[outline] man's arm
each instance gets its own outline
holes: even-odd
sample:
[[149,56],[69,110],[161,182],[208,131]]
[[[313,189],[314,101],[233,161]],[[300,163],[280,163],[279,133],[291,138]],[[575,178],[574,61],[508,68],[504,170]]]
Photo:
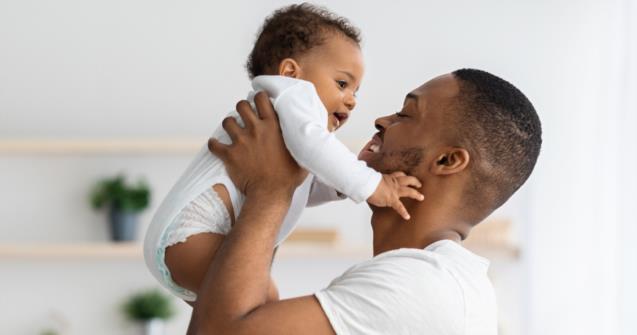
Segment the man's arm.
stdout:
[[266,299],[268,290],[273,249],[277,232],[290,204],[294,190],[306,176],[305,172],[297,165],[285,148],[275,113],[266,95],[260,93],[255,99],[260,118],[253,113],[246,101],[236,106],[245,123],[245,128],[240,128],[234,119],[226,119],[223,124],[234,143],[228,147],[211,139],[210,147],[213,152],[223,159],[230,176],[246,197],[240,216],[221,246],[204,279],[193,312],[188,334],[335,334],[317,299],[309,296],[268,303]]

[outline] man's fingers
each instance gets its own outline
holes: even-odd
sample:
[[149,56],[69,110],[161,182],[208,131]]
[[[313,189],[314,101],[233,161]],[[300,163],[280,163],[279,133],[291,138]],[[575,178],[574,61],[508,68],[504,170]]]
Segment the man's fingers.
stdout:
[[226,117],[222,122],[222,127],[225,129],[233,143],[237,143],[237,138],[241,131],[243,130],[235,118],[231,117]]
[[410,216],[408,212],[400,200],[398,200],[392,204],[392,208],[405,220],[409,220],[410,218]]
[[398,181],[399,185],[404,186],[409,186],[413,187],[420,188],[422,185],[418,179],[418,178],[411,176],[410,176],[404,175],[406,176],[398,177]]
[[229,146],[224,144],[223,144],[214,138],[210,138],[208,142],[208,147],[209,151],[220,158],[224,161],[225,161],[228,153]]
[[257,120],[256,110],[254,111],[248,101],[244,100],[240,100],[236,105],[236,110],[239,114],[244,122],[246,129],[251,129],[254,125]]
[[272,105],[266,92],[262,91],[257,93],[254,99],[255,104],[258,112],[259,117],[263,120],[277,119],[277,116],[273,106]]

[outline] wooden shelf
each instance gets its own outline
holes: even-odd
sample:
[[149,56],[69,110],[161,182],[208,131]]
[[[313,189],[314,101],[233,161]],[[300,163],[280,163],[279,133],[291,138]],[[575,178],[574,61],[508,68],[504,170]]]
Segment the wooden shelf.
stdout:
[[[36,260],[40,261],[55,260],[130,260],[137,261],[143,259],[142,245],[136,243],[97,243],[93,244],[8,244],[0,245],[0,260]],[[276,257],[278,259],[326,259],[345,258],[366,259],[372,256],[372,246],[310,243],[291,242],[283,244],[278,251]],[[466,247],[479,255],[492,259],[514,259],[518,257],[519,251],[514,246],[477,246],[473,245]]]
[[[206,142],[208,138],[176,137],[174,138],[113,138],[91,139],[53,139],[39,138],[17,139],[0,139],[0,155],[31,155],[35,154],[58,155],[98,155],[129,154],[195,154]],[[353,151],[359,150],[367,141],[362,140],[358,141],[345,141],[344,143]]]
[[[83,244],[9,244],[0,245],[0,260],[88,260],[143,260],[143,250],[141,245],[135,242],[129,243],[105,243]],[[366,258],[372,256],[371,247],[367,248],[354,246],[333,245],[316,243],[305,243],[291,242],[281,246],[277,253],[276,258],[286,259],[291,258],[341,258],[345,257],[360,258]]]
[[514,260],[519,258],[520,254],[519,248],[512,242],[511,237],[512,222],[508,219],[504,218],[490,218],[474,227],[469,236],[463,243],[466,248],[477,254],[490,259],[509,260]]
[[[98,242],[94,243],[31,244],[0,244],[0,260],[31,260],[98,259],[139,260],[143,259],[143,248],[138,242]],[[299,228],[293,232],[278,250],[277,257],[282,259],[305,258],[325,259],[334,258],[351,258],[364,259],[372,256],[372,245],[354,245],[346,244],[340,241],[338,231],[334,229]],[[519,256],[520,250],[509,241],[510,220],[490,220],[477,226],[463,245],[477,254],[490,259],[507,260],[516,260]]]
[[513,261],[518,259],[521,253],[520,248],[510,243],[496,244],[484,244],[480,243],[464,242],[463,246],[471,251],[476,254],[486,258],[490,260],[509,261]]
[[[20,259],[43,260],[68,259],[107,259],[138,260],[143,259],[143,246],[138,242],[96,242],[94,243],[71,243],[49,244],[0,244],[0,259]],[[277,258],[314,257],[323,258],[344,257],[366,257],[371,255],[371,247],[347,246],[339,244],[338,231],[333,229],[299,228],[292,233],[278,251]]]
[[66,259],[128,259],[135,260],[143,258],[142,247],[137,243],[132,242],[114,243],[103,242],[105,243],[79,243],[57,244],[6,244],[0,245],[0,259],[4,260],[11,259],[47,260]]
[[109,139],[0,139],[0,154],[43,154],[66,155],[107,154],[194,154],[201,148],[206,141],[206,138],[146,138],[134,139],[113,138]]

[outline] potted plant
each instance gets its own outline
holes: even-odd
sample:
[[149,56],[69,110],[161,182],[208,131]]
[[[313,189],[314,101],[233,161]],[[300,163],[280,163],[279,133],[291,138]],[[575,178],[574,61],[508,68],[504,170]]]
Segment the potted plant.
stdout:
[[160,335],[164,334],[164,323],[174,315],[174,309],[170,297],[163,294],[157,289],[153,289],[135,294],[128,299],[124,305],[124,312],[129,319],[143,324],[145,335]]
[[117,241],[130,241],[135,240],[137,225],[137,218],[139,213],[148,207],[150,200],[150,191],[148,185],[142,179],[135,185],[131,185],[127,184],[123,175],[119,175],[115,177],[103,179],[98,182],[92,190],[90,198],[91,204],[94,209],[100,209],[108,206],[112,240]]

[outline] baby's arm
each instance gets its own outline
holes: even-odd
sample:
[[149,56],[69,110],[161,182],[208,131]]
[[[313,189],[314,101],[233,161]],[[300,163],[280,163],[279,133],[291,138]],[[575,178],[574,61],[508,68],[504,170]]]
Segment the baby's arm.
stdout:
[[329,186],[320,181],[317,177],[314,177],[312,182],[310,191],[306,207],[311,207],[318,206],[325,203],[335,201],[346,199],[347,197],[332,187]]
[[287,148],[298,163],[316,176],[323,182],[346,195],[356,202],[367,200],[373,205],[393,208],[407,220],[408,215],[399,197],[408,197],[421,200],[422,196],[414,188],[413,177],[399,176],[393,174],[384,176],[369,167],[355,155],[327,129],[327,112],[311,83],[291,78],[276,76],[261,76],[254,79],[253,84],[255,90],[265,90],[270,96],[279,117],[279,121]]

